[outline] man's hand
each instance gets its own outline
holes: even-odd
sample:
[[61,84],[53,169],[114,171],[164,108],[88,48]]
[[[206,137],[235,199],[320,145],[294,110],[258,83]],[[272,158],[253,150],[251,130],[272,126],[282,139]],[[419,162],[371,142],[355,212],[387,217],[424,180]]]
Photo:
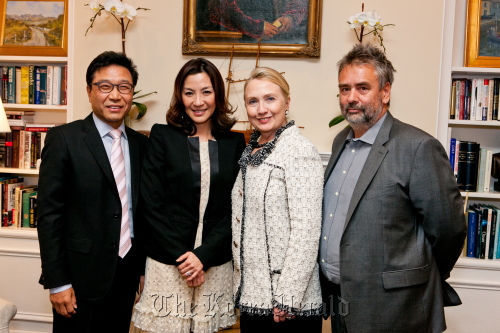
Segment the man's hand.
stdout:
[[264,21],[264,28],[262,33],[261,36],[262,39],[270,39],[274,37],[278,32],[279,29],[277,27],[270,23],[266,21]]
[[277,22],[278,20],[281,24],[278,34],[289,32],[293,27],[293,21],[291,17],[287,16],[283,16],[277,19]]
[[50,302],[52,303],[52,307],[56,310],[57,313],[64,317],[69,318],[76,313],[76,309],[77,307],[75,293],[72,287],[68,289],[58,293],[50,294]]
[[183,262],[177,267],[180,274],[189,281],[194,280],[201,271],[202,273],[203,265],[196,255],[192,251],[188,251],[177,259],[176,262]]
[[139,296],[137,298],[135,302],[136,305],[139,301],[141,297],[142,293],[144,289],[145,280],[145,276],[143,275],[141,276],[140,277],[140,281],[137,292]]

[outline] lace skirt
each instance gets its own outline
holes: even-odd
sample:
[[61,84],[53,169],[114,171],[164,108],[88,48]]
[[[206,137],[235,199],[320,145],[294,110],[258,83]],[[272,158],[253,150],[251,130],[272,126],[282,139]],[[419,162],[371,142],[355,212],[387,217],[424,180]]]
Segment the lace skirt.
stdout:
[[199,287],[189,287],[178,271],[176,266],[163,264],[148,257],[146,264],[146,278],[144,291],[138,304],[136,304],[132,320],[135,326],[147,332],[162,333],[211,333],[235,324],[236,318],[232,294],[232,261],[212,268],[205,272],[205,283]]

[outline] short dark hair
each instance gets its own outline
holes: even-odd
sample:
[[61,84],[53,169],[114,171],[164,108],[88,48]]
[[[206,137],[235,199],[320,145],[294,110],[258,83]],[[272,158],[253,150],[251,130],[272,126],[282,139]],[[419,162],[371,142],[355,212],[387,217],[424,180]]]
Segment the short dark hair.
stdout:
[[182,98],[182,91],[186,79],[189,75],[193,75],[201,73],[206,73],[209,77],[214,90],[216,106],[213,114],[211,118],[212,132],[221,132],[230,130],[237,120],[230,116],[235,112],[227,100],[225,94],[224,81],[218,69],[209,61],[203,58],[197,58],[189,61],[181,68],[175,80],[174,86],[174,90],[170,105],[166,115],[166,122],[178,128],[187,135],[195,135],[197,130],[194,123],[186,113]]
[[124,67],[129,71],[132,77],[133,85],[136,86],[138,79],[139,75],[137,71],[136,66],[131,59],[127,57],[124,53],[111,51],[105,51],[97,56],[90,64],[87,69],[86,76],[86,81],[88,86],[91,86],[93,80],[96,72],[104,68],[115,65]]
[[346,66],[353,65],[370,65],[375,69],[381,89],[388,83],[392,86],[394,79],[394,74],[396,71],[391,63],[380,49],[369,44],[356,44],[349,53],[348,53],[337,63],[339,76],[341,72]]

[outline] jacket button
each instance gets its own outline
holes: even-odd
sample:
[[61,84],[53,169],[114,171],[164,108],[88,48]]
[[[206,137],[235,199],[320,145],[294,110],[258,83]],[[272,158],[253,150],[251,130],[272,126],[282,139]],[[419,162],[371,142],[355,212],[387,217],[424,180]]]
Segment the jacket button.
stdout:
[[118,246],[118,242],[117,241],[113,241],[112,243],[111,241],[111,245],[114,249],[115,248]]
[[235,269],[238,273],[240,271],[239,267],[235,267]]
[[240,222],[240,218],[238,217],[236,217],[236,220],[239,224]]
[[238,243],[235,241],[233,241],[234,247],[238,248]]
[[239,195],[242,196],[242,192],[243,191],[239,190]]
[[114,212],[114,217],[117,218],[120,216],[120,213],[117,211]]

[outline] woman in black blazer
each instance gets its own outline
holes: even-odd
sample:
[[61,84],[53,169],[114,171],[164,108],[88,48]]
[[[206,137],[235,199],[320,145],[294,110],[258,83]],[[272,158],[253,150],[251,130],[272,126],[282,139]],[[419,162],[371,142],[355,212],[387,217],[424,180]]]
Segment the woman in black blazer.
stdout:
[[176,77],[173,97],[167,115],[168,125],[155,124],[151,130],[150,141],[143,166],[141,189],[142,202],[141,209],[146,228],[144,236],[147,257],[145,289],[132,319],[137,327],[149,332],[214,332],[233,325],[236,319],[232,297],[231,228],[231,190],[239,170],[238,162],[245,145],[243,135],[229,131],[235,122],[232,110],[225,97],[223,80],[217,68],[209,61],[200,58],[191,60],[184,65]]

